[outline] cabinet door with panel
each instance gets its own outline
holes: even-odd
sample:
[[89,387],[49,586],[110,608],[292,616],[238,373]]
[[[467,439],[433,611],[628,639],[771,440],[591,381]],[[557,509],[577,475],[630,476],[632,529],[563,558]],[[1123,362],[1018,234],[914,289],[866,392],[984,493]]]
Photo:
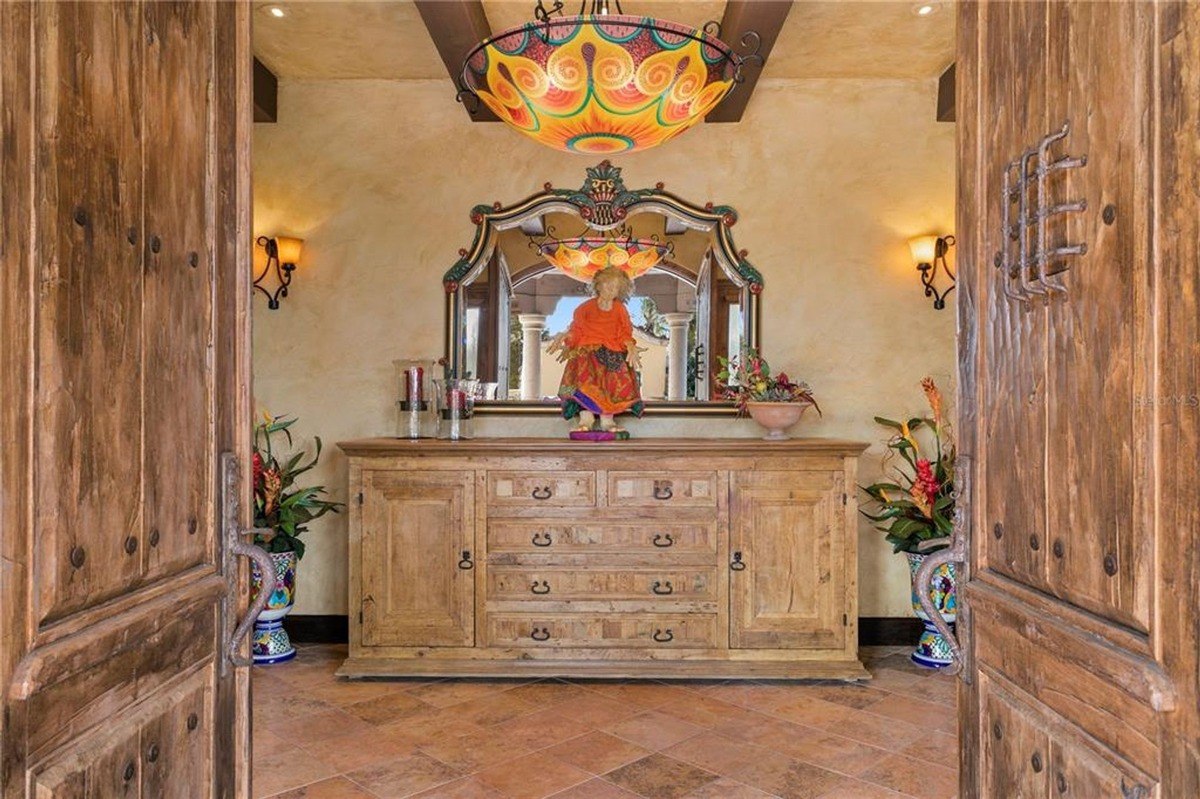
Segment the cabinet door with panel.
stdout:
[[846,562],[845,537],[834,533],[842,525],[844,478],[840,472],[824,471],[734,472],[731,481],[730,601],[731,605],[730,647],[739,648],[837,649],[844,646],[846,630]]
[[474,533],[475,521],[474,476],[472,471],[408,472],[379,470],[362,472],[361,567],[362,644],[366,646],[472,646],[474,642]]

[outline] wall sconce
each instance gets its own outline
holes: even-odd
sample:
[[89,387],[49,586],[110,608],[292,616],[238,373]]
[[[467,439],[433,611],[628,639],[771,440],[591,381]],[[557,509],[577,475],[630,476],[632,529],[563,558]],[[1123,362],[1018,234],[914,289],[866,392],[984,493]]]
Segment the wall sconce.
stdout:
[[[909,246],[925,292],[925,296],[933,298],[933,307],[938,310],[944,309],[946,296],[955,289],[956,277],[945,259],[949,248],[955,244],[955,238],[951,236],[941,236],[929,235],[909,239]],[[949,280],[949,286],[940,292],[935,285],[938,281],[939,271]]]
[[[262,248],[265,254],[265,262],[253,281],[253,286],[267,297],[269,310],[279,309],[279,299],[287,296],[292,274],[300,257],[303,241],[296,238],[259,236],[255,242],[257,246]],[[274,292],[268,291],[262,284],[272,271],[275,276],[277,286]]]

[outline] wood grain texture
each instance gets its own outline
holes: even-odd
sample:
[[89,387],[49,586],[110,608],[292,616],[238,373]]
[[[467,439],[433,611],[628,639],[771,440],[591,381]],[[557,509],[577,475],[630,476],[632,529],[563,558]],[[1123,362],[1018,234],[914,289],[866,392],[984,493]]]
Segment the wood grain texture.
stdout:
[[[713,442],[645,441],[633,452],[622,447],[560,446],[558,441],[479,440],[462,449],[424,441],[408,448],[383,440],[349,442],[350,460],[350,496],[363,498],[350,507],[350,655],[341,674],[376,677],[390,661],[392,675],[436,673],[440,663],[446,675],[497,674],[502,662],[531,673],[549,673],[534,661],[550,659],[569,664],[557,672],[611,677],[641,660],[647,674],[669,673],[668,662],[679,664],[679,677],[738,674],[817,674],[858,679],[866,674],[857,658],[855,510],[845,487],[855,482],[859,443],[812,441],[767,449],[757,442],[737,442],[699,460],[697,454]],[[472,552],[471,569],[458,568],[463,550]],[[461,574],[475,575],[454,590],[448,587]],[[744,572],[729,568],[735,548]],[[793,660],[806,662],[799,671],[784,667]],[[474,622],[461,614],[470,604]],[[469,660],[496,662],[468,667]]]
[[[479,43],[490,36],[492,32],[482,3],[477,0],[416,0],[415,4],[446,68],[456,91],[459,87],[464,60],[469,52]],[[487,122],[499,120],[492,111],[481,103],[471,116],[472,121]]]
[[[742,40],[751,30],[757,34],[761,45],[758,53],[769,63],[770,53],[791,9],[792,0],[728,0],[721,22],[721,39],[738,52],[743,52]],[[743,83],[735,87],[723,101],[706,116],[705,122],[737,122],[742,119],[765,65],[751,64],[745,67]]]

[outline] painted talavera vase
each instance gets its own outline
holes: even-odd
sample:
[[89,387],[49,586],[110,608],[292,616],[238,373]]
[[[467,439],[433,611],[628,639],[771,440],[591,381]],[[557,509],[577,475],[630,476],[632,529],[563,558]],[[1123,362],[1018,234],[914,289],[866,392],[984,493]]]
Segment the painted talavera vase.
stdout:
[[[944,668],[953,662],[949,645],[933,624],[919,603],[915,580],[917,572],[927,555],[916,553],[906,553],[913,583],[911,599],[914,612],[922,621],[924,629],[917,646],[911,655],[911,660],[917,665],[928,668]],[[955,564],[947,562],[941,565],[933,572],[929,589],[929,597],[945,622],[954,630],[957,607]]]
[[[274,569],[276,582],[275,589],[262,612],[256,619],[252,643],[252,654],[254,663],[263,665],[285,662],[295,657],[296,652],[283,625],[283,620],[294,607],[297,558],[295,552],[269,553]],[[256,599],[261,588],[261,575],[257,563],[251,562],[251,602]]]

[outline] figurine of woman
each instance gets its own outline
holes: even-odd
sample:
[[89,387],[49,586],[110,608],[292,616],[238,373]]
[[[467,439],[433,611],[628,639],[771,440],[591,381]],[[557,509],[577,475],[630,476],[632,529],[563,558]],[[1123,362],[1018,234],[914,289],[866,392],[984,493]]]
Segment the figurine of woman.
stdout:
[[591,431],[598,415],[602,430],[615,433],[622,432],[613,417],[628,412],[640,417],[643,407],[636,370],[640,367],[640,353],[633,336],[633,327],[625,303],[633,292],[633,282],[627,274],[615,266],[607,266],[594,276],[591,286],[594,296],[576,309],[568,330],[552,339],[548,353],[558,353],[558,361],[566,363],[559,390],[564,419],[580,418],[576,431]]

